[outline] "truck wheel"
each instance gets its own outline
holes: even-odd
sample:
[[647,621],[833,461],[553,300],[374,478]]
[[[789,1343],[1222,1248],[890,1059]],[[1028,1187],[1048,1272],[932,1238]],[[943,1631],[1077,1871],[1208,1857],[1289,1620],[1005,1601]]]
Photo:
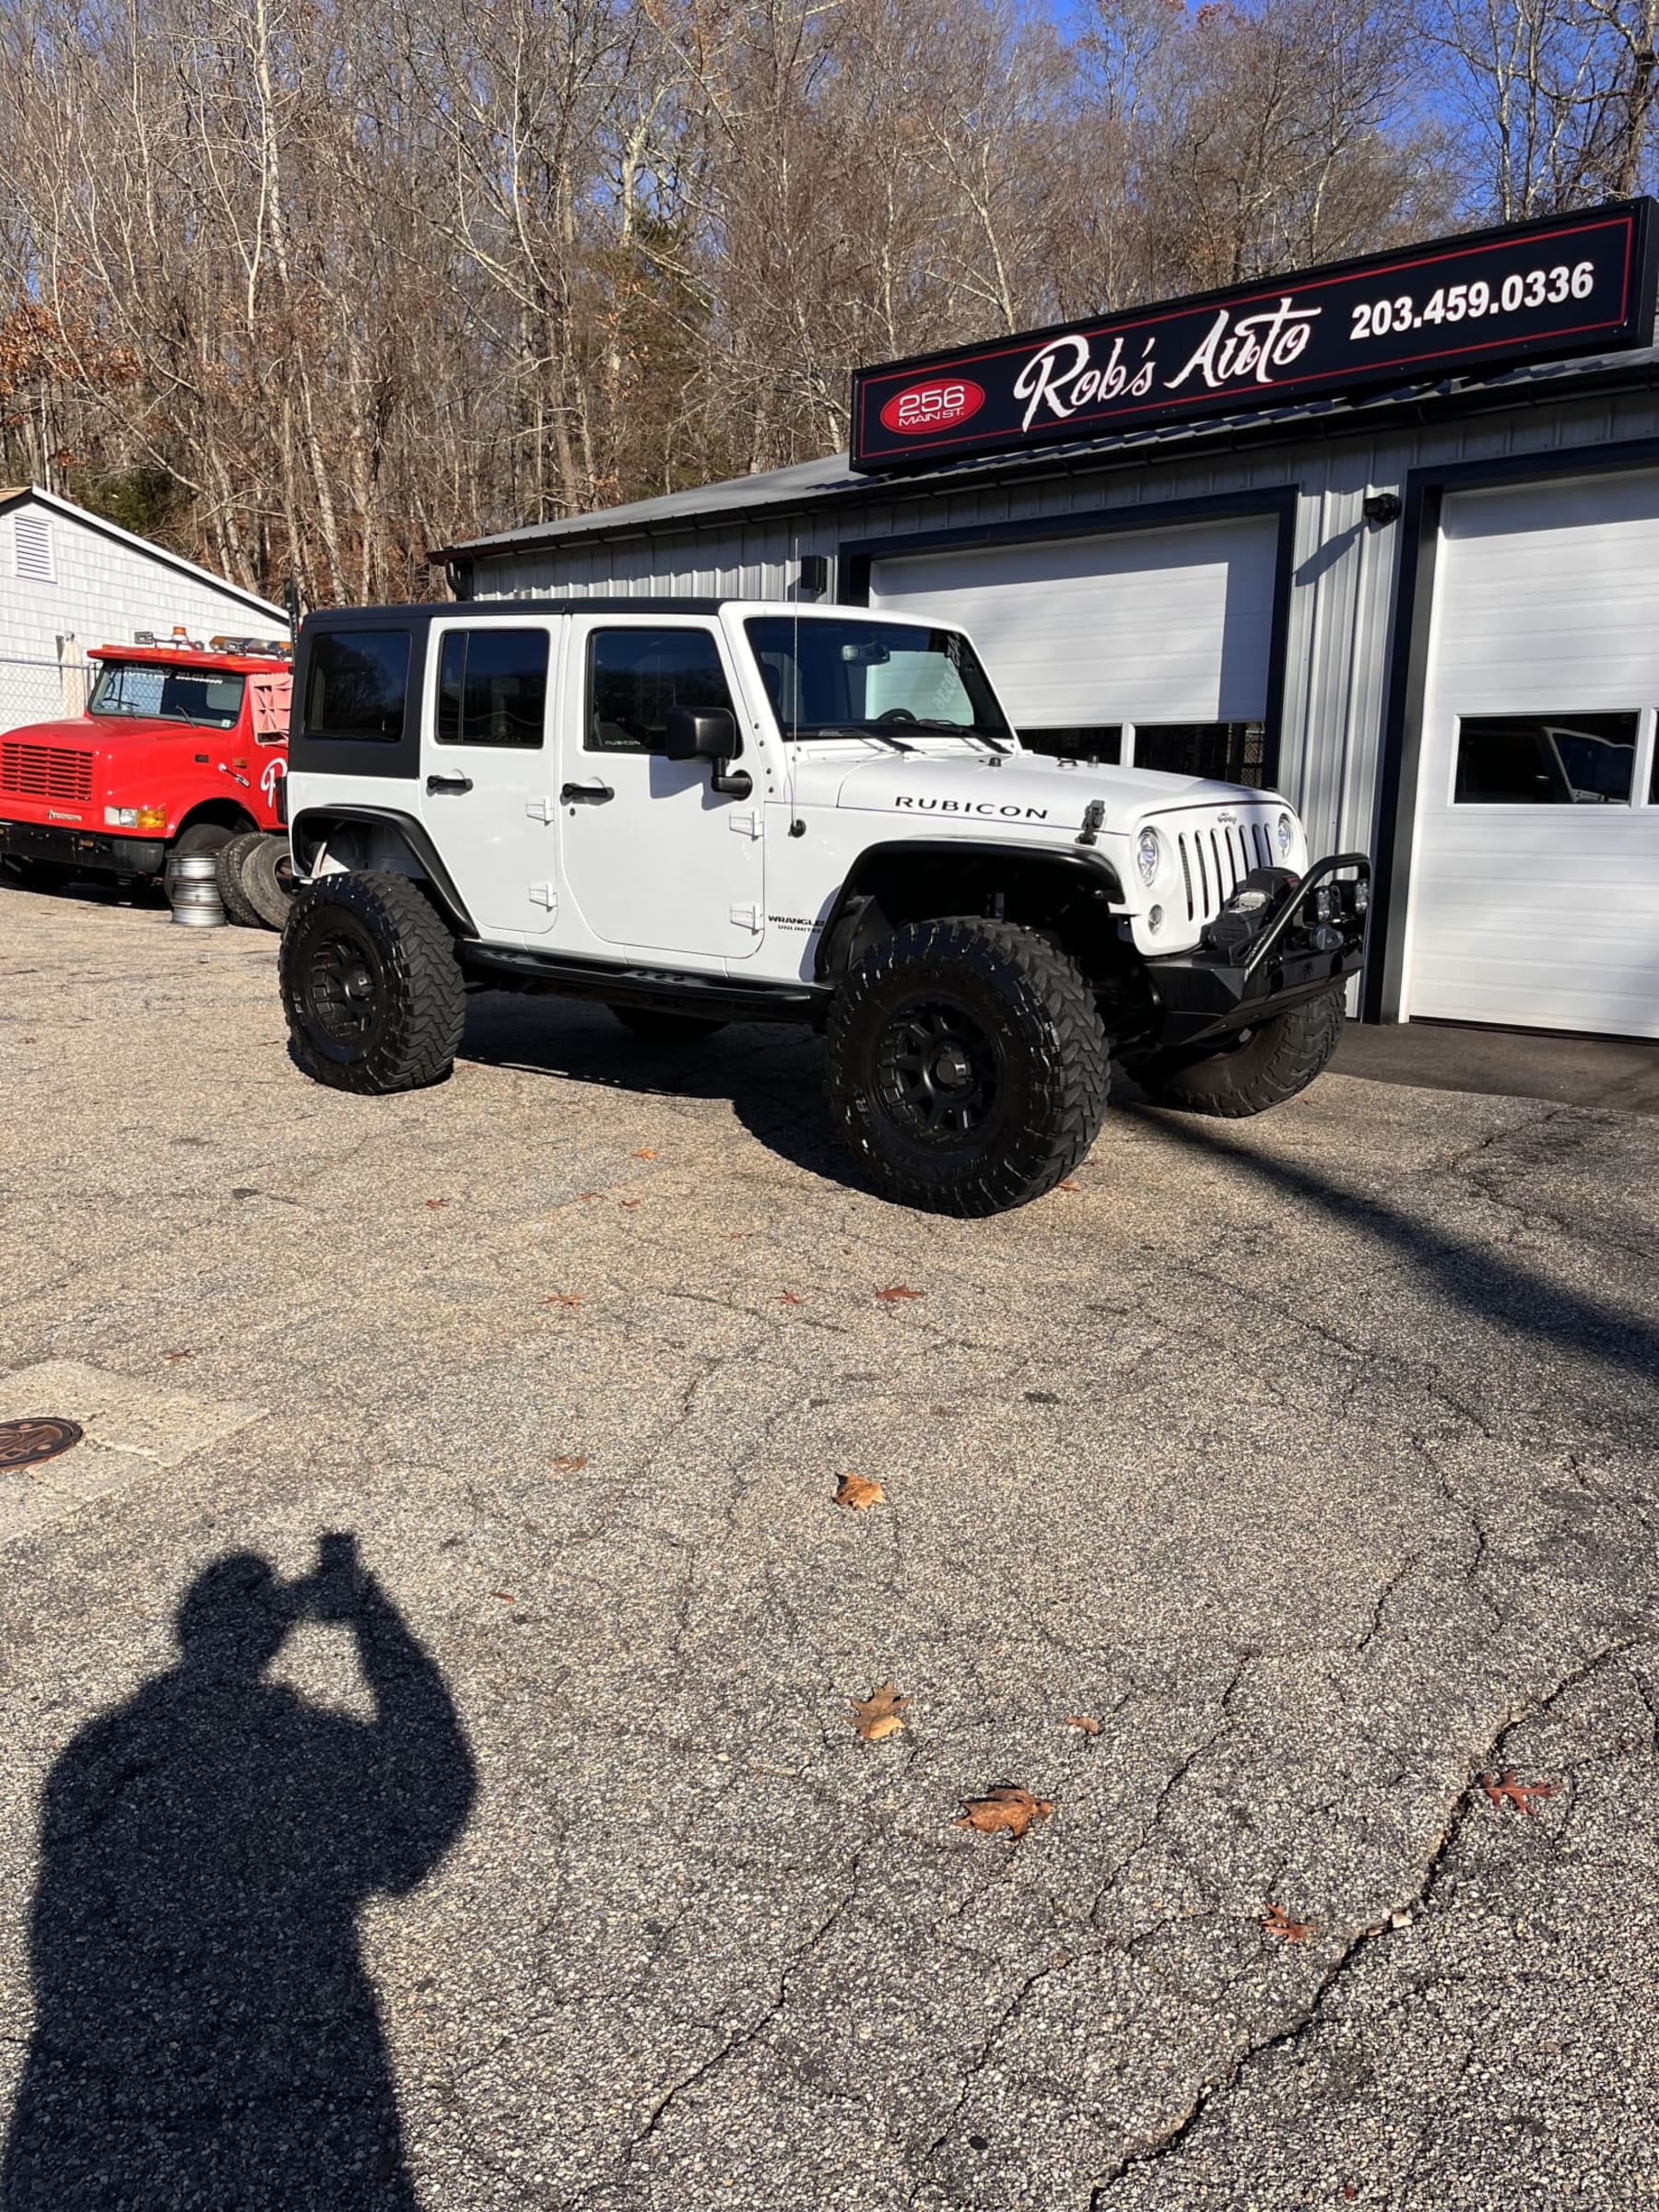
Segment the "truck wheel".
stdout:
[[220,851],[235,833],[223,824],[197,823],[186,827],[168,848],[164,865],[163,884],[170,906],[174,902],[177,864],[184,858],[212,856],[216,861]]
[[240,889],[256,923],[279,933],[285,926],[294,896],[295,886],[288,841],[285,835],[257,832],[242,854],[240,865]]
[[913,1207],[961,1216],[984,1216],[1017,1206],[1053,1188],[1084,1156],[1099,1132],[1110,1088],[1110,1048],[1092,994],[1076,965],[1049,940],[1012,924],[963,916],[905,925],[874,947],[845,978],[832,1003],[826,1033],[830,1111],[843,1139],[882,1194]]
[[640,1040],[653,1045],[669,1046],[689,1045],[700,1042],[728,1026],[724,1020],[648,1007],[613,1005],[609,1009],[618,1023]]
[[326,1086],[360,1094],[388,1093],[433,1084],[449,1075],[464,1028],[465,994],[460,967],[447,926],[417,886],[403,876],[375,872],[326,876],[299,890],[288,913],[278,957],[280,987],[295,1057],[307,1074]]
[[1225,1051],[1182,1064],[1158,1058],[1132,1070],[1135,1081],[1157,1105],[1218,1117],[1241,1118],[1260,1113],[1294,1097],[1313,1081],[1330,1061],[1341,1038],[1345,1018],[1344,986],[1340,985],[1263,1022]]
[[259,916],[243,891],[241,877],[242,865],[247,854],[264,833],[255,830],[235,833],[219,848],[216,856],[216,877],[221,902],[229,918],[233,924],[245,927],[259,926]]

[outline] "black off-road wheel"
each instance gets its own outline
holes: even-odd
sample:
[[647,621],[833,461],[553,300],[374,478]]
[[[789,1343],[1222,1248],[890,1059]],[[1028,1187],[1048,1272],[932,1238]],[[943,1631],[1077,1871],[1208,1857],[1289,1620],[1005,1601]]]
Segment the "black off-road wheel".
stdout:
[[324,877],[299,891],[289,911],[279,955],[280,986],[295,1058],[307,1074],[326,1086],[360,1094],[382,1094],[423,1087],[441,1080],[450,1073],[465,1024],[465,992],[460,966],[448,927],[417,885],[400,875],[364,872]]
[[240,865],[240,889],[257,924],[279,932],[285,928],[296,888],[288,840],[285,834],[259,832],[243,853]]
[[220,900],[231,924],[249,928],[260,926],[259,917],[242,888],[242,866],[248,853],[258,843],[263,833],[257,830],[244,830],[232,835],[218,850],[216,855],[216,877]]
[[1222,1118],[1247,1118],[1284,1103],[1308,1087],[1326,1066],[1340,1041],[1345,1021],[1345,987],[1340,984],[1262,1023],[1217,1053],[1179,1063],[1161,1058],[1133,1067],[1134,1079],[1157,1105]]
[[702,1042],[727,1026],[725,1020],[648,1007],[616,1005],[609,1009],[619,1024],[637,1038],[653,1046],[677,1047]]
[[840,1135],[881,1194],[912,1207],[959,1216],[985,1216],[1018,1206],[1053,1188],[1083,1159],[1099,1132],[1110,1088],[1110,1047],[1092,993],[1077,967],[1049,940],[1012,924],[963,916],[907,924],[874,947],[845,978],[830,1009],[826,1059],[830,1109]]

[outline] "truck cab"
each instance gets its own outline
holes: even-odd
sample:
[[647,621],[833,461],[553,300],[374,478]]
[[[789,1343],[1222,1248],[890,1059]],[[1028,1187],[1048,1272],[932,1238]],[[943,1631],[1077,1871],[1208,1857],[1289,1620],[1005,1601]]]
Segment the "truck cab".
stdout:
[[858,608],[677,599],[523,600],[314,614],[300,632],[288,806],[299,891],[283,937],[283,988],[296,1059],[320,1081],[350,1090],[392,1090],[441,1077],[458,1046],[466,987],[539,989],[598,998],[656,1046],[693,1043],[732,1018],[807,1021],[824,1030],[831,1115],[873,1182],[905,1203],[971,1214],[1020,1203],[1062,1178],[1099,1132],[1113,1056],[1156,1094],[1199,1112],[1253,1112],[1292,1095],[1320,1072],[1341,1032],[1344,982],[1359,964],[1370,867],[1361,854],[1311,865],[1300,819],[1281,795],[1186,777],[1054,759],[1024,749],[968,636],[957,629]]
[[222,638],[206,642],[144,638],[129,646],[105,644],[90,651],[93,674],[88,706],[80,715],[0,733],[0,855],[26,880],[45,888],[79,877],[100,877],[129,884],[163,877],[177,857],[215,853],[237,836],[279,838],[278,791],[287,768],[292,663],[285,642]]

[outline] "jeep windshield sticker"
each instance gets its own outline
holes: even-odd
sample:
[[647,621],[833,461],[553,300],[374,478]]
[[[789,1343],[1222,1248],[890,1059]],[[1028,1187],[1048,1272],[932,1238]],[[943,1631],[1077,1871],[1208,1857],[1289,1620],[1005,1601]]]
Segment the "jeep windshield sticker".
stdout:
[[1047,821],[1049,815],[1048,808],[1007,804],[967,801],[947,798],[898,795],[893,802],[896,807],[1010,819]]

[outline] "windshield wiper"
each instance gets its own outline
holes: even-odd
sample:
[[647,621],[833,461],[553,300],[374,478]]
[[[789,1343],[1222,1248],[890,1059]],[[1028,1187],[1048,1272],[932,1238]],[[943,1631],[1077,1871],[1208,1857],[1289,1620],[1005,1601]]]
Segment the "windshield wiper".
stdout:
[[945,733],[971,739],[985,746],[998,757],[1008,757],[1009,748],[976,727],[938,719],[917,718],[909,725],[918,729]]
[[914,753],[917,748],[904,742],[890,732],[864,726],[814,724],[802,729],[797,727],[793,735],[795,738],[835,737],[868,738],[887,744],[903,754]]

